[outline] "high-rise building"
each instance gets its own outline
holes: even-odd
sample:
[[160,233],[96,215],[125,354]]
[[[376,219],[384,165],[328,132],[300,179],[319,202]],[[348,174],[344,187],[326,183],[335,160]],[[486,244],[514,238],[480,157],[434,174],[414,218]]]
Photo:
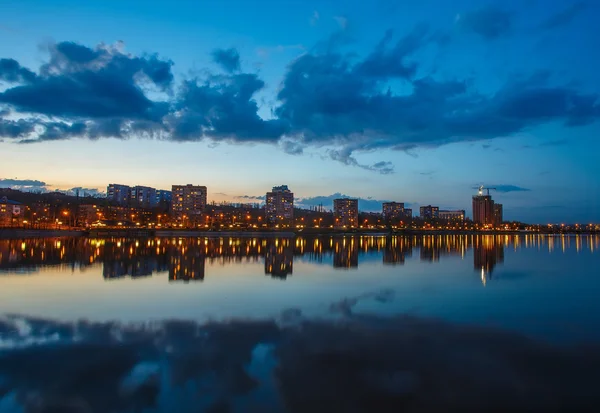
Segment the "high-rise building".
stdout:
[[382,214],[385,221],[393,221],[400,220],[404,218],[404,203],[394,202],[384,202],[382,205]]
[[207,187],[188,184],[189,185],[172,185],[172,194],[171,213],[173,218],[183,221],[184,224],[189,223],[193,223],[199,219],[207,204]]
[[503,205],[495,202],[494,207],[494,223],[495,225],[499,225],[503,223]]
[[484,225],[492,225],[494,222],[494,201],[490,195],[483,195],[481,189],[478,195],[473,196],[472,200],[473,204],[473,222]]
[[439,218],[439,207],[435,206],[428,205],[426,206],[421,206],[420,209],[420,217],[425,220],[430,219],[435,219]]
[[129,204],[131,197],[131,187],[127,185],[117,184],[109,184],[107,187],[107,199],[120,205],[124,206]]
[[293,224],[294,212],[293,199],[294,201],[294,194],[289,189],[287,185],[282,185],[273,187],[271,192],[267,192],[266,199],[265,213],[267,222],[272,225],[276,225],[289,226]]
[[404,208],[404,218],[407,219],[412,219],[412,208]]
[[350,199],[345,198],[341,199],[334,199],[333,203],[334,211],[334,226],[337,228],[354,228],[358,227],[358,199]]
[[132,202],[131,205],[135,207],[147,208],[151,208],[157,205],[156,201],[157,197],[155,188],[148,187],[142,186],[136,186],[131,189],[131,198]]
[[439,218],[443,220],[454,221],[464,221],[465,217],[465,210],[440,210],[439,213]]
[[170,205],[172,201],[172,192],[167,190],[156,190],[156,205],[164,205],[162,204]]

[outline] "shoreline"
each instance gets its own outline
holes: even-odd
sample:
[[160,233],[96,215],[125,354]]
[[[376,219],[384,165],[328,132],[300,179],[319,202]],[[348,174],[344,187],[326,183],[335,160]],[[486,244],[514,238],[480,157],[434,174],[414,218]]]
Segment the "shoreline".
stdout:
[[556,233],[544,232],[493,230],[484,231],[466,230],[410,230],[390,231],[386,230],[350,231],[338,231],[334,230],[320,231],[218,231],[192,230],[175,230],[127,229],[110,229],[94,230],[72,229],[67,230],[43,229],[0,228],[0,239],[31,238],[85,237],[92,238],[101,238],[122,237],[137,238],[160,237],[205,237],[209,238],[228,237],[241,237],[288,238],[322,236],[403,236],[426,235],[526,235],[533,234],[551,236],[595,235],[599,233],[589,231]]

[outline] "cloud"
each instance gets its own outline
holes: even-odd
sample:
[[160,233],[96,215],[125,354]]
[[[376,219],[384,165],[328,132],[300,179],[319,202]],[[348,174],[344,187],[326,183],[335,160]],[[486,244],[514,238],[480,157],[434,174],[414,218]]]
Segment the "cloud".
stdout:
[[490,5],[480,9],[468,12],[458,17],[458,24],[466,30],[471,31],[481,36],[486,39],[491,40],[502,36],[508,34],[512,25],[513,13]]
[[[298,198],[295,199],[295,204],[302,207],[317,206],[322,205],[326,208],[331,209],[333,208],[333,200],[341,198],[351,198],[358,199],[359,203],[359,211],[377,212],[381,212],[382,208],[382,203],[391,201],[387,200],[380,200],[369,198],[354,197],[339,193],[335,193],[330,195],[322,195],[310,197]],[[410,203],[404,203],[407,208],[411,207]]]
[[343,30],[347,29],[348,25],[348,21],[347,17],[343,16],[334,16],[334,19],[338,24],[342,30]]
[[596,122],[600,117],[599,94],[581,92],[573,87],[552,82],[552,73],[544,72],[515,77],[494,91],[484,94],[474,88],[470,79],[440,78],[423,72],[415,54],[427,46],[439,47],[438,35],[422,24],[405,34],[397,37],[389,30],[365,56],[343,52],[349,45],[346,31],[335,33],[329,40],[292,60],[288,66],[269,117],[260,116],[261,107],[255,96],[265,92],[265,83],[258,74],[240,72],[239,53],[234,49],[220,49],[212,55],[225,68],[225,73],[207,73],[175,83],[172,70],[173,62],[153,54],[137,56],[125,52],[122,44],[87,47],[70,41],[48,45],[49,58],[32,76],[16,62],[7,65],[3,75],[20,81],[0,94],[0,104],[10,110],[12,119],[0,118],[0,137],[23,143],[79,138],[151,138],[183,142],[208,140],[211,145],[219,143],[266,143],[278,146],[287,153],[301,155],[307,147],[320,148],[331,159],[346,165],[384,174],[392,174],[395,166],[386,161],[363,163],[356,154],[387,149],[413,154],[415,149],[436,147],[455,142],[485,141],[515,134],[545,123],[558,122],[569,128]]
[[579,1],[572,4],[565,9],[551,16],[546,20],[541,23],[539,27],[543,30],[550,30],[566,25],[576,18],[580,14],[587,8],[587,4],[583,1]]
[[236,72],[240,70],[240,56],[238,51],[232,47],[228,49],[217,49],[212,52],[212,56],[214,61],[218,64],[225,70],[230,73]]
[[36,78],[36,74],[29,70],[23,67],[14,59],[10,59],[2,58],[0,61],[0,81],[3,81],[11,83],[26,83],[33,82]]
[[263,120],[258,114],[258,105],[252,96],[266,85],[256,74],[239,73],[225,76],[215,76],[201,83],[198,79],[186,81],[180,91],[177,103],[178,111],[170,115],[167,121],[171,130],[171,139],[180,141],[201,140],[206,137],[212,138],[216,140],[229,140],[233,142],[277,142],[287,130],[287,124],[278,119]]
[[69,195],[77,195],[77,194],[81,197],[93,197],[97,198],[106,197],[106,192],[99,190],[95,188],[74,187],[66,190],[62,190],[60,191]]
[[50,61],[41,67],[35,82],[10,88],[0,94],[0,102],[10,105],[17,111],[43,114],[47,116],[68,117],[83,117],[91,119],[114,117],[134,119],[159,119],[163,108],[159,102],[154,102],[145,95],[142,86],[148,83],[164,89],[170,86],[173,80],[171,70],[172,62],[159,59],[156,55],[139,58],[121,53],[117,48],[101,45],[94,49],[68,42],[50,46]]
[[318,22],[320,18],[320,16],[319,12],[315,10],[309,19],[310,25],[315,26]]
[[[491,184],[489,185],[485,185],[485,188],[495,189],[496,191],[501,193],[516,192],[526,192],[531,191],[531,189],[520,187],[515,185],[505,184]],[[473,186],[473,189],[477,189],[480,187],[478,186]]]
[[24,188],[45,188],[47,184],[43,181],[28,179],[20,179],[0,178],[0,187],[7,188],[19,189]]

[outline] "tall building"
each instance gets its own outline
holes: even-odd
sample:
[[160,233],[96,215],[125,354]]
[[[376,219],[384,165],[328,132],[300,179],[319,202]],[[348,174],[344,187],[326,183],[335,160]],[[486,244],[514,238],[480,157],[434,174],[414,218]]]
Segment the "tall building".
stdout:
[[117,184],[109,184],[107,187],[107,199],[116,203],[124,206],[129,204],[131,196],[131,187],[127,185]]
[[494,207],[494,221],[495,225],[499,225],[503,223],[504,222],[503,217],[503,205],[495,202]]
[[0,226],[11,226],[13,223],[13,218],[20,216],[24,210],[19,202],[8,200],[7,197],[2,197],[0,200]]
[[358,227],[358,199],[350,199],[345,198],[341,199],[334,199],[333,203],[334,211],[334,226],[337,228],[354,228]]
[[480,190],[478,195],[473,196],[472,200],[473,210],[473,222],[484,225],[492,225],[494,222],[494,202],[490,195],[483,195],[482,190]]
[[293,224],[294,212],[293,202],[294,198],[294,194],[289,189],[287,185],[282,185],[273,187],[271,192],[267,192],[266,197],[266,204],[265,209],[266,219],[269,224],[274,225],[278,224],[288,226]]
[[171,211],[172,217],[178,220],[185,221],[182,223],[195,223],[199,219],[207,204],[207,187],[188,184],[189,185],[172,185],[172,196]]
[[443,220],[454,221],[464,221],[465,217],[465,210],[440,210],[439,213],[439,218]]
[[142,186],[136,186],[131,189],[131,194],[132,206],[144,208],[151,208],[157,206],[156,201],[157,197],[155,188],[148,187]]
[[382,214],[385,221],[393,221],[400,220],[404,218],[404,203],[394,202],[384,202],[382,205]]
[[172,192],[167,190],[156,190],[156,205],[160,205],[165,204],[170,205],[172,201]]
[[425,220],[430,219],[435,219],[439,218],[439,207],[428,205],[426,206],[421,206],[420,209],[420,217]]
[[404,208],[404,215],[405,219],[412,219],[412,208]]

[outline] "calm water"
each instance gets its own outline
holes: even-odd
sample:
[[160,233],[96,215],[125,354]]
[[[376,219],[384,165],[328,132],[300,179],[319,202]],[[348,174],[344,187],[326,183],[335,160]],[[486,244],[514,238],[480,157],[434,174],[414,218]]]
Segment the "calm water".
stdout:
[[289,309],[296,309],[308,316],[329,316],[343,302],[352,301],[351,311],[381,314],[410,314],[470,323],[485,323],[555,340],[584,340],[600,338],[600,267],[599,236],[534,236],[436,236],[390,237],[380,236],[260,239],[256,238],[104,239],[37,239],[0,241],[0,312],[71,321],[83,318],[96,321],[139,321],[168,319],[215,320],[274,317]]
[[[382,400],[399,411],[409,394],[413,411],[447,411],[449,405],[465,411],[481,411],[499,404],[513,411],[542,411],[564,399],[572,411],[596,411],[589,406],[598,402],[595,390],[586,388],[600,369],[600,360],[575,345],[596,346],[600,341],[600,236],[463,236],[268,238],[44,239],[0,240],[0,370],[0,413],[27,411],[157,411],[366,411]],[[100,378],[73,390],[74,377],[96,377]],[[534,395],[525,402],[520,396],[525,388]],[[432,394],[440,406],[430,405]],[[106,362],[115,368],[105,373]],[[458,376],[457,388],[449,389]],[[62,383],[50,388],[43,383]],[[487,371],[495,372],[491,382]]]

